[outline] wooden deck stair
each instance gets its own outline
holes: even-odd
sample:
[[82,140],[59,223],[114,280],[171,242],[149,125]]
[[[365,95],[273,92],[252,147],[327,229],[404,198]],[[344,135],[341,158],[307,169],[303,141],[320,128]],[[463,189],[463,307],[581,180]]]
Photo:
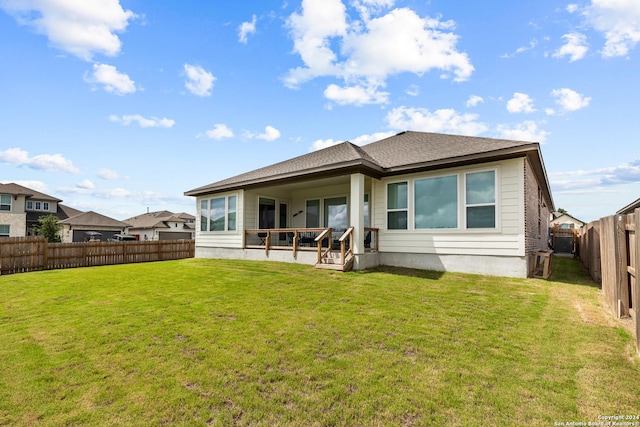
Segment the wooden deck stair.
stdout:
[[346,262],[342,263],[339,255],[337,256],[327,256],[323,257],[320,263],[316,263],[315,267],[319,269],[326,269],[347,272],[345,271],[349,271],[353,268],[354,260],[354,256],[352,255],[347,256],[345,261]]

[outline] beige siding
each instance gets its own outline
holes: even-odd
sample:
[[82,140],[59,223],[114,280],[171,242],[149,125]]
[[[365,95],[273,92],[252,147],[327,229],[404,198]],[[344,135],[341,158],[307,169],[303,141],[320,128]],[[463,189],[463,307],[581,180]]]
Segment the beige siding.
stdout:
[[[453,168],[448,170],[409,175],[392,179],[385,179],[375,183],[374,198],[374,226],[380,228],[380,252],[443,254],[518,256],[524,256],[524,250],[523,165],[524,159],[513,159],[464,168]],[[459,181],[459,230],[386,230],[386,183],[456,173],[462,173],[495,168],[497,175],[497,226],[495,230],[467,230],[462,228],[464,223],[464,202],[461,174]],[[409,195],[409,220],[411,228],[412,197]]]
[[11,213],[2,211],[4,212],[0,212],[0,224],[5,225],[9,225],[9,237],[24,237],[26,234],[26,213]]
[[[244,195],[243,191],[218,194],[214,196],[198,197],[196,201],[196,243],[197,247],[210,248],[243,248],[243,238],[244,222],[243,218],[244,212],[243,206]],[[237,195],[237,218],[236,231],[214,232],[202,232],[200,223],[201,219],[200,210],[201,200],[216,197],[230,196],[231,195]]]

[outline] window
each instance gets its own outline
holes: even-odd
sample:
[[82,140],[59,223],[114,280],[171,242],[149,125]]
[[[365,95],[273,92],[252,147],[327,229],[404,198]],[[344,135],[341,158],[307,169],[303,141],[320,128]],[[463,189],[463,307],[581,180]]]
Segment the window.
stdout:
[[0,237],[9,237],[10,235],[10,225],[0,224]]
[[408,219],[408,182],[401,182],[399,183],[392,183],[387,185],[387,228],[391,230],[394,229],[407,229]]
[[320,200],[308,200],[306,203],[306,228],[318,228],[320,225],[319,219],[320,219]]
[[236,231],[237,217],[237,196],[229,196],[227,200],[227,230],[232,231]]
[[225,231],[225,197],[210,199],[210,207],[209,211],[210,215],[209,220],[209,231]]
[[33,210],[33,202],[31,201],[27,201],[26,206],[27,209],[29,210]]
[[466,222],[467,228],[495,228],[496,224],[496,192],[495,171],[483,171],[485,172],[470,173],[466,174],[465,194],[466,206]]
[[348,228],[347,207],[347,201],[346,197],[338,197],[336,198],[330,198],[324,199],[324,223],[326,227],[338,231],[344,231]]
[[207,228],[208,222],[208,200],[201,200],[200,213],[200,230],[203,231],[207,231],[208,227]]
[[35,201],[35,209],[37,210],[41,210],[41,202],[37,201],[36,203]]
[[366,227],[370,227],[370,214],[369,199],[369,195],[365,193],[364,200],[364,226]]
[[11,211],[11,196],[9,195],[0,195],[0,211]]
[[43,202],[43,210],[45,211],[49,211],[49,203],[47,202]]
[[414,198],[415,202],[414,211],[414,217],[415,229],[427,229],[458,228],[458,180],[457,175],[448,176],[415,180],[414,186]]
[[201,200],[200,209],[200,231],[236,231],[237,218],[237,196],[227,196],[225,197],[220,197],[207,200]]

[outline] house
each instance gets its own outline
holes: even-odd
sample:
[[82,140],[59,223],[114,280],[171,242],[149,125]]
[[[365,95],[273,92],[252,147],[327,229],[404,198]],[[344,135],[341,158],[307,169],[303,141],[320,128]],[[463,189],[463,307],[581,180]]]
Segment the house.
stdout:
[[621,215],[630,214],[634,213],[635,209],[640,208],[640,198],[621,209],[616,212],[617,215]]
[[583,227],[586,223],[572,216],[567,213],[553,212],[551,215],[551,228],[574,229],[579,229]]
[[79,242],[93,240],[108,241],[113,235],[127,232],[129,225],[126,223],[92,211],[87,212],[83,212],[58,222],[62,225],[61,235],[63,243]]
[[369,268],[380,265],[522,277],[527,276],[529,253],[547,249],[549,213],[555,210],[539,144],[517,141],[408,131],[361,147],[347,142],[187,191],[184,195],[196,197],[196,257],[276,260],[311,264],[343,270]]
[[163,211],[151,212],[123,220],[130,225],[129,233],[138,236],[140,240],[177,240],[181,239],[190,240],[195,238],[195,216],[183,212],[176,214],[165,210]]
[[36,227],[38,226],[40,217],[52,214],[56,216],[59,220],[63,220],[82,212],[72,208],[61,204],[62,200],[56,198],[26,187],[14,183],[0,184],[0,237],[4,236],[11,237],[24,237],[36,234]]

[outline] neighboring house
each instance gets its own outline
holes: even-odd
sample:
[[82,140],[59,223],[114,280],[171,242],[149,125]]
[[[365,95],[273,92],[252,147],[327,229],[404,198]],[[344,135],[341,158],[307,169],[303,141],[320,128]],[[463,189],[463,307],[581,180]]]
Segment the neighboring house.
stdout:
[[640,198],[621,209],[616,212],[617,215],[631,214],[634,213],[635,209],[640,208]]
[[[365,269],[380,265],[522,277],[527,277],[529,253],[546,249],[550,212],[555,210],[539,144],[515,141],[408,131],[361,147],[347,142],[188,191],[184,194],[196,197],[196,257],[264,259],[321,265],[332,261],[323,255],[326,250],[312,239],[328,228],[333,231],[331,247],[338,248],[337,237],[352,237],[352,268]],[[319,251],[322,255],[321,263],[316,264]]]
[[126,233],[129,226],[128,224],[95,212],[91,211],[80,213],[59,222],[62,226],[62,242],[66,243],[75,242],[81,242],[91,240],[96,240],[105,241],[111,238],[115,234]]
[[14,183],[0,184],[0,237],[6,236],[11,237],[22,237],[36,234],[36,228],[39,223],[39,217],[46,216],[52,214],[63,220],[80,213],[80,211],[61,204],[62,200]]
[[176,214],[166,210],[142,214],[123,221],[130,225],[129,233],[138,236],[140,240],[177,240],[181,239],[190,240],[195,238],[195,216],[183,212]]
[[551,228],[574,229],[579,229],[583,227],[586,223],[566,213],[554,212],[551,215]]

